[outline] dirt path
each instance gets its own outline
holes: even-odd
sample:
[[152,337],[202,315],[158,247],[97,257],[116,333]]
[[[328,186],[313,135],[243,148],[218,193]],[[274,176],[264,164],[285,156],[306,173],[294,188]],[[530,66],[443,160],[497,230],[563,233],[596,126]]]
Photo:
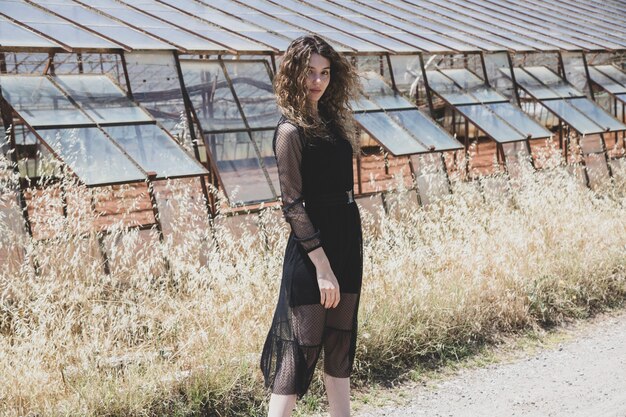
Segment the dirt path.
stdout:
[[370,406],[357,406],[354,417],[474,417],[507,417],[511,416],[542,417],[626,417],[626,310],[622,312],[604,316],[559,332],[561,343],[552,343],[550,347],[527,353],[507,363],[500,363],[477,369],[465,369],[440,381],[427,382],[424,386],[397,388],[401,392],[395,398],[408,398],[403,405],[386,406],[378,408]]

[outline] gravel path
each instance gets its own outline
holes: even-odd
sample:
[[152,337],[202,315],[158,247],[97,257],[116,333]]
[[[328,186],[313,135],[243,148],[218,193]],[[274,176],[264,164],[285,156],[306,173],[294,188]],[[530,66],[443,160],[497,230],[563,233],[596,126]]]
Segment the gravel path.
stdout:
[[626,311],[600,318],[564,331],[567,341],[543,350],[535,352],[509,362],[492,365],[478,369],[465,369],[452,376],[441,381],[429,382],[424,386],[397,389],[404,390],[400,396],[411,399],[404,405],[379,408],[364,407],[355,413],[354,417],[471,417],[507,417],[511,416],[542,417],[626,417]]

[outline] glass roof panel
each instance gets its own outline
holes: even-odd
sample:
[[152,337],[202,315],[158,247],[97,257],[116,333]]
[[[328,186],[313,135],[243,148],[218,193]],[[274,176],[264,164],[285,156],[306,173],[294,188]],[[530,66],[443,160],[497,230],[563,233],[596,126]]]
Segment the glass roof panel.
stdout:
[[271,80],[265,64],[261,62],[229,61],[224,61],[226,69],[232,81],[235,92],[241,104],[245,116],[249,126],[253,128],[268,127],[275,127],[280,117],[280,112],[276,104],[276,100]]
[[446,69],[440,71],[450,78],[479,101],[484,103],[502,101],[507,101],[509,100],[494,89],[486,85],[483,80],[473,73],[466,69]]
[[407,131],[399,125],[388,115],[382,112],[374,113],[356,113],[355,117],[358,123],[373,137],[395,156],[405,155],[428,152],[429,150],[422,145]]
[[120,48],[120,46],[107,41],[72,24],[63,19],[45,12],[38,8],[17,0],[0,2],[0,12],[14,19],[70,46],[77,48],[110,48],[108,49]]
[[566,82],[558,75],[547,68],[542,66],[537,67],[524,67],[524,70],[534,76],[545,85],[555,91],[563,98],[576,97],[583,97],[584,95]]
[[363,95],[359,95],[356,100],[350,100],[350,104],[353,111],[378,110],[383,110],[379,106],[364,96]]
[[594,67],[589,65],[589,74],[591,78],[594,82],[598,84],[605,90],[613,94],[626,93],[626,86],[620,84],[616,81]]
[[61,46],[40,36],[0,16],[0,46],[9,47],[17,46],[18,47],[41,47],[52,48],[59,47]]
[[[536,99],[540,100],[561,98],[558,94],[545,86],[539,81],[526,72],[521,68],[513,68],[514,73],[517,84]],[[500,71],[508,77],[510,76],[508,69],[501,68]]]
[[359,74],[364,93],[367,95],[370,100],[374,102],[383,109],[398,108],[414,108],[414,105],[407,100],[400,94],[396,93],[390,86],[386,84],[382,77],[378,74],[372,71],[367,71],[359,73]]
[[209,131],[233,129],[245,129],[245,125],[229,86],[219,63],[214,62],[182,60],[181,65],[185,85],[198,117],[204,131]]
[[467,94],[450,79],[438,71],[431,70],[426,71],[428,84],[430,88],[452,105],[458,105],[478,103],[476,99]]
[[541,103],[549,109],[565,122],[581,134],[587,134],[602,133],[604,129],[596,124],[591,120],[575,108],[567,103],[567,100],[548,100]]
[[626,85],[626,73],[622,72],[617,68],[611,65],[602,65],[598,66],[592,67],[600,71],[614,80],[618,82],[623,85]]
[[77,4],[68,2],[61,4],[57,1],[52,2],[45,0],[32,0],[36,3],[58,14],[95,30],[132,48],[139,49],[173,49],[172,45],[162,42],[143,33],[133,29],[99,13],[85,8]]
[[529,139],[542,138],[546,138],[551,137],[552,133],[534,120],[520,109],[512,104],[508,102],[506,103],[496,103],[486,104],[486,106],[498,116],[513,126],[521,133],[528,136]]
[[622,103],[626,103],[626,93],[619,93],[621,94],[616,94],[616,98],[622,102]]
[[567,102],[573,106],[589,118],[593,120],[596,124],[602,127],[607,131],[619,131],[626,130],[626,125],[621,123],[609,114],[597,104],[586,98],[567,99]]
[[247,132],[238,132],[236,133],[215,134],[207,135],[208,147],[216,163],[223,184],[231,204],[239,204],[249,202],[275,199],[266,177],[262,169],[254,146]]
[[138,106],[130,100],[122,90],[118,87],[106,75],[59,75],[54,78],[73,100],[77,102],[85,112],[99,124],[116,123],[148,122],[153,121],[151,117]]
[[61,91],[47,78],[43,76],[26,76],[0,75],[0,87],[3,96],[7,101],[20,115],[29,124],[34,127],[80,125],[93,125],[93,122],[65,97]]
[[146,172],[155,171],[158,179],[169,178],[180,176],[199,175],[208,174],[208,171],[186,153],[175,141],[156,125],[139,125],[135,126],[112,126],[104,128],[114,141],[120,145]]
[[494,117],[494,114],[489,109],[482,105],[465,105],[463,106],[458,106],[455,108],[459,111],[480,129],[493,139],[500,143],[512,142],[526,139],[526,137],[517,131],[504,121],[498,117]]
[[136,181],[145,179],[145,174],[120,150],[110,141],[100,129],[95,128],[61,129],[54,129],[39,132],[43,138],[55,151],[68,166],[72,169],[85,184],[90,185]]
[[429,118],[416,109],[412,110],[392,111],[387,113],[394,121],[412,133],[419,141],[430,149],[437,151],[444,151],[458,149],[462,149],[463,145],[456,140],[446,131]]

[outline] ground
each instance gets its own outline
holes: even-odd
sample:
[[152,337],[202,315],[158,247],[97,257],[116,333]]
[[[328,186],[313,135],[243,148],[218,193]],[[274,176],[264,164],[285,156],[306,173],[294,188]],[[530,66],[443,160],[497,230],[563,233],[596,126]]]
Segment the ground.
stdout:
[[[467,363],[452,372],[445,371],[409,384],[404,384],[391,390],[379,389],[369,393],[356,393],[353,408],[355,417],[449,417],[491,416],[558,417],[626,417],[626,309],[597,317],[589,321],[573,323],[533,340],[527,338],[519,339]],[[486,366],[478,366],[486,360],[491,363]]]

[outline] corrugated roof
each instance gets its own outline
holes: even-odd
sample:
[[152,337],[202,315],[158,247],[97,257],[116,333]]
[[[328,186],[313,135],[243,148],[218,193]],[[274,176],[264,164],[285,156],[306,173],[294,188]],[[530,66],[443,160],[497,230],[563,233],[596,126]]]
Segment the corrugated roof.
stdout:
[[3,0],[0,4],[0,50],[79,51],[124,50],[177,50],[182,53],[241,54],[282,53],[292,39],[305,33],[316,33],[324,37],[341,51],[351,53],[381,53],[400,54],[484,51],[600,51],[626,50],[626,8],[623,2],[615,0],[395,0],[254,0],[250,1],[228,0],[219,1],[201,0]]

